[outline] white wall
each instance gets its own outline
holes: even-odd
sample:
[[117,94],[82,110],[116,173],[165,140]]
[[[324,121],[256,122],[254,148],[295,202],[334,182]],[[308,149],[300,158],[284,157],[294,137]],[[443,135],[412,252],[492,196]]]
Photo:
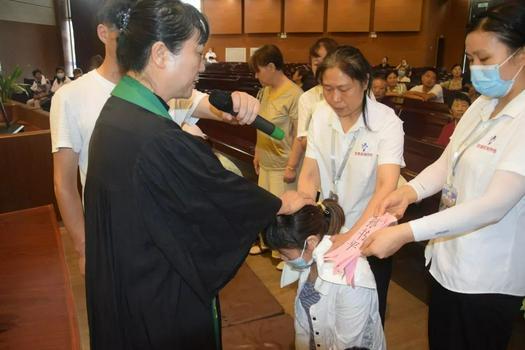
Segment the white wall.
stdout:
[[48,25],[56,25],[53,0],[0,0],[0,20]]

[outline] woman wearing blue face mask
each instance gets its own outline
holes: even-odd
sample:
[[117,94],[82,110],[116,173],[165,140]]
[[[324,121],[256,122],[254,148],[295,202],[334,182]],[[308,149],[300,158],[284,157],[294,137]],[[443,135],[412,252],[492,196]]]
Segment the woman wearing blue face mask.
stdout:
[[429,305],[429,349],[505,349],[511,336],[512,324],[525,294],[525,236],[522,231],[525,224],[525,69],[525,3],[510,1],[491,9],[472,24],[466,38],[466,52],[470,62],[472,84],[482,95],[469,108],[457,126],[442,156],[407,185],[400,188],[385,199],[378,210],[378,214],[387,211],[401,217],[408,205],[442,191],[441,212],[411,222],[377,231],[364,245],[363,254],[383,257],[391,255],[407,242],[429,240],[425,253],[432,277],[431,299]]
[[354,286],[348,285],[344,277],[333,274],[333,264],[324,262],[324,255],[332,245],[331,236],[339,233],[345,220],[344,210],[334,200],[326,199],[319,206],[307,205],[293,215],[280,215],[272,225],[265,230],[264,237],[268,245],[273,249],[278,250],[286,264],[282,274],[281,287],[300,280],[295,305],[295,329],[296,333],[295,350],[326,349],[346,349],[352,347],[361,347],[371,350],[377,350],[386,348],[380,317],[374,276],[365,258],[358,258],[362,260],[354,275]]

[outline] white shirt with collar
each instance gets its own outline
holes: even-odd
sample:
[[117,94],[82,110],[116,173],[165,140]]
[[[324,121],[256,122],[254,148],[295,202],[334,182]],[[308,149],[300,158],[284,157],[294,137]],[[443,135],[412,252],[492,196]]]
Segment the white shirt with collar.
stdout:
[[[449,232],[453,234],[431,240],[427,246],[425,253],[427,264],[431,262],[430,271],[434,278],[447,289],[462,293],[497,293],[520,296],[525,295],[525,255],[523,250],[525,246],[525,198],[521,198],[519,202],[498,221],[481,227],[477,227],[475,218],[471,224],[477,229],[457,232],[453,223],[469,226],[459,217],[448,217],[463,204],[473,203],[483,195],[496,170],[509,171],[525,177],[525,91],[516,97],[494,118],[489,119],[498,101],[484,96],[477,99],[466,112],[457,126],[445,151],[444,158],[449,173],[452,166],[452,155],[472,133],[472,140],[477,141],[465,151],[456,167],[456,174],[451,181],[458,194],[456,203],[457,207],[410,222],[416,240],[423,240],[433,238],[442,232]],[[419,194],[424,190],[417,177],[409,183]],[[487,132],[478,141],[476,135],[483,135],[483,130]]]
[[[60,148],[71,148],[74,152],[79,154],[79,168],[82,187],[84,187],[88,166],[89,142],[97,119],[105,103],[110,96],[115,84],[103,77],[95,69],[59,89],[53,96],[50,111],[52,153],[58,152]],[[191,103],[172,104],[170,111],[172,118],[180,125],[184,122],[194,125],[198,119],[191,116],[196,107],[205,94],[194,90]]]
[[[328,251],[332,244],[329,236],[325,236],[314,250],[313,259],[317,264],[318,275],[314,287],[321,297],[319,301],[310,308],[310,320],[313,326],[313,335],[317,349],[344,349],[355,346],[376,350],[387,349],[378,309],[378,301],[373,274],[365,258],[359,258],[362,264],[358,263],[355,273],[355,286],[348,285],[344,276],[333,274],[333,263],[324,261],[324,254]],[[295,302],[295,350],[310,350],[310,331],[309,318],[298,297],[310,272],[310,268],[300,272],[292,269],[287,263],[281,275],[281,287],[285,286],[299,280],[297,296]]]
[[321,85],[317,85],[302,94],[299,99],[298,106],[298,128],[297,137],[307,137],[309,127],[313,113],[317,104],[318,103],[324,100],[323,89]]
[[404,135],[402,123],[393,110],[385,105],[367,98],[367,120],[369,128],[366,127],[362,115],[347,133],[344,133],[338,117],[326,101],[320,102],[317,106],[313,115],[308,135],[306,157],[316,160],[319,169],[321,184],[321,199],[327,199],[332,188],[331,145],[332,136],[335,136],[335,163],[337,171],[354,136],[358,134],[356,141],[341,176],[336,189],[339,198],[339,202],[345,213],[345,226],[352,227],[364,211],[375,190],[377,170],[378,166],[385,164],[396,164],[404,167],[403,153]]

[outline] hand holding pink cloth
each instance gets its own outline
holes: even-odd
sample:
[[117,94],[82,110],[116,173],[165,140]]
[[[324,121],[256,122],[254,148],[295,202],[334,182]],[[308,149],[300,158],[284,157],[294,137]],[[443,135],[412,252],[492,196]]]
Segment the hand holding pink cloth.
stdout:
[[354,235],[338,248],[324,255],[325,261],[331,261],[334,265],[334,274],[344,274],[348,283],[354,286],[354,274],[358,259],[361,255],[360,249],[364,241],[373,233],[378,230],[388,226],[397,221],[397,219],[392,215],[387,213],[378,217],[371,217]]

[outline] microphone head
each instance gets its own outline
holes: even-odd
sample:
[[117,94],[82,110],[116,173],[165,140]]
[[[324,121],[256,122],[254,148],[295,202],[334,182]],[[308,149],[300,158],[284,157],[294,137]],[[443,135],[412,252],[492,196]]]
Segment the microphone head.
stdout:
[[218,90],[213,90],[209,95],[209,101],[211,105],[220,110],[227,113],[233,114],[233,103],[231,97],[231,93],[226,91]]

